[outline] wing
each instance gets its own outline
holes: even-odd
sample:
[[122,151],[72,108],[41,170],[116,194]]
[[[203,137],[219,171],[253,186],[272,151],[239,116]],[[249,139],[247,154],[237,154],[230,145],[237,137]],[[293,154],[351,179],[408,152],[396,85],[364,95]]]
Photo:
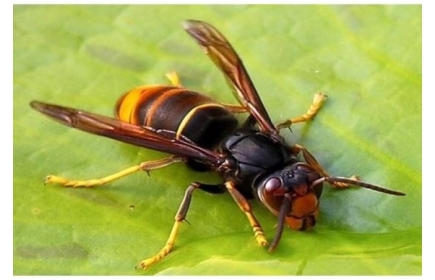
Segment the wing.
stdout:
[[116,119],[96,114],[57,105],[45,103],[37,101],[31,101],[30,106],[34,109],[63,124],[93,134],[95,134],[138,146],[186,157],[189,157],[201,160],[213,165],[219,165],[224,161],[224,157],[218,153],[200,147],[186,139],[181,138],[179,139],[175,138],[176,134],[169,131],[159,131],[148,127],[144,127],[122,122]]
[[204,50],[233,86],[240,100],[253,116],[259,125],[261,131],[271,134],[279,134],[272,122],[242,62],[240,58],[229,42],[226,39],[217,29],[205,22],[193,20],[188,20],[183,23],[184,28],[196,41]]

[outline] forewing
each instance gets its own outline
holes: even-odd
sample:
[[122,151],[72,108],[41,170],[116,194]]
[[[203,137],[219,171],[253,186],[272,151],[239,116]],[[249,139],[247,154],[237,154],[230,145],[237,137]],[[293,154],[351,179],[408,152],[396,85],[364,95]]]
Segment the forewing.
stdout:
[[249,111],[251,115],[253,115],[262,131],[271,134],[277,134],[277,131],[270,118],[245,68],[241,59],[228,41],[217,29],[205,22],[193,20],[188,20],[184,22],[184,28],[196,41],[204,50],[221,71],[234,88],[240,100]]
[[158,131],[151,128],[134,125],[112,118],[92,113],[61,106],[37,101],[31,101],[30,106],[34,109],[65,125],[82,130],[89,133],[99,135],[138,146],[185,157],[189,157],[201,160],[213,165],[218,165],[223,161],[223,157],[219,154],[210,150],[204,149],[185,139],[177,139],[174,133],[167,131]]

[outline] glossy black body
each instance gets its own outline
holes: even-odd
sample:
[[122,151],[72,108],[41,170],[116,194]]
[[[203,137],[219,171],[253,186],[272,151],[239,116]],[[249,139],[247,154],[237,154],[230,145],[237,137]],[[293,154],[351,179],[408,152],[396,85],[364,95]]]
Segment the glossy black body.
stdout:
[[253,198],[258,186],[257,182],[259,178],[274,170],[280,169],[284,166],[297,160],[290,152],[287,145],[273,139],[267,135],[253,128],[242,128],[224,138],[219,148],[219,152],[225,155],[232,164],[232,168],[223,175],[225,181],[231,180],[235,182],[238,190],[247,198]]

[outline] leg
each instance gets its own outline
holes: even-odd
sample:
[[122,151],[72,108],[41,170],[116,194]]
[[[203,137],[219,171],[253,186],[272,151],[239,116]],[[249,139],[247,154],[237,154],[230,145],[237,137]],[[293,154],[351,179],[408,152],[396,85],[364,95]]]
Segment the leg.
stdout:
[[265,246],[268,244],[261,226],[253,214],[252,211],[251,207],[249,203],[246,199],[235,187],[234,183],[229,181],[224,184],[226,188],[233,198],[242,211],[245,213],[249,221],[254,233],[255,239],[256,237],[257,243],[261,246]]
[[299,117],[293,118],[280,123],[275,126],[279,129],[278,130],[289,127],[294,123],[305,122],[312,119],[317,113],[320,109],[323,104],[323,103],[327,96],[322,93],[318,93],[314,95],[314,98],[312,103],[309,108],[305,114]]
[[[302,152],[302,154],[306,162],[324,177],[328,178],[330,176],[326,171],[318,162],[314,157],[307,149],[302,146],[298,144],[297,144],[293,146],[293,152],[296,153]],[[345,188],[350,186],[350,184],[341,182],[327,181],[333,186],[339,188]],[[356,176],[354,175],[350,177],[350,179],[359,181],[358,180],[360,179]]]
[[111,175],[98,179],[94,179],[83,181],[79,181],[66,179],[61,177],[50,175],[46,177],[45,183],[52,184],[60,184],[67,187],[90,187],[102,185],[108,182],[110,182],[123,177],[131,174],[139,170],[148,172],[149,171],[167,166],[173,163],[182,161],[182,158],[175,156],[172,156],[158,160],[143,162],[140,164],[126,169]]
[[151,265],[159,261],[168,255],[172,251],[181,223],[185,220],[190,204],[192,197],[193,191],[197,189],[201,189],[211,193],[219,194],[217,193],[222,193],[226,190],[219,185],[208,185],[195,182],[190,184],[186,191],[179,208],[175,216],[175,222],[172,229],[168,239],[166,243],[162,249],[158,253],[153,256],[142,261],[138,264],[136,268],[145,269]]
[[155,255],[140,262],[136,268],[145,269],[151,265],[161,260],[165,257],[172,251],[181,223],[185,220],[190,204],[194,190],[199,189],[215,194],[222,193],[226,190],[228,190],[233,198],[242,210],[245,212],[252,227],[258,244],[265,247],[267,243],[262,229],[258,222],[252,213],[251,207],[244,197],[236,190],[232,182],[225,182],[225,189],[221,186],[209,185],[197,183],[193,183],[188,187],[175,217],[175,222],[167,241],[163,248]]
[[180,87],[182,86],[180,82],[180,79],[177,73],[175,72],[169,72],[165,75],[166,77],[169,81],[170,81],[171,85],[175,86]]

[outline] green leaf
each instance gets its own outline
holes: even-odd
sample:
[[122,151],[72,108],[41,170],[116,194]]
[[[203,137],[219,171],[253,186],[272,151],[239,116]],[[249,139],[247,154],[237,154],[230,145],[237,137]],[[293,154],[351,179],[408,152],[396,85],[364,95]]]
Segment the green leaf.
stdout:
[[[339,6],[254,6],[77,6],[15,5],[14,10],[14,148],[14,201],[14,274],[19,275],[274,275],[422,275],[422,129],[421,108],[422,38],[421,6]],[[111,116],[116,99],[123,93],[141,84],[165,84],[164,73],[178,71],[184,86],[207,94],[222,102],[235,103],[221,74],[180,26],[188,18],[205,20],[216,26],[231,42],[242,58],[272,118],[277,122],[303,114],[308,108],[314,93],[320,91],[328,94],[328,100],[312,122],[292,126],[292,132],[282,132],[290,143],[300,143],[309,149],[329,173],[339,176],[360,175],[362,180],[406,192],[406,197],[395,197],[364,189],[337,190],[326,187],[321,200],[321,215],[315,229],[309,232],[295,232],[286,229],[277,250],[272,254],[257,246],[246,218],[229,195],[212,195],[198,191],[194,195],[187,222],[181,228],[174,251],[164,260],[144,272],[133,269],[139,261],[158,252],[166,241],[185,188],[191,181],[218,182],[217,175],[197,173],[180,164],[152,172],[135,174],[102,187],[87,189],[74,189],[42,184],[44,176],[53,174],[75,179],[88,179],[101,177],[148,160],[161,158],[162,154],[83,133],[57,124],[30,109],[28,103],[34,99],[61,104]],[[276,218],[257,201],[252,201],[253,208],[269,239],[273,238]]]

